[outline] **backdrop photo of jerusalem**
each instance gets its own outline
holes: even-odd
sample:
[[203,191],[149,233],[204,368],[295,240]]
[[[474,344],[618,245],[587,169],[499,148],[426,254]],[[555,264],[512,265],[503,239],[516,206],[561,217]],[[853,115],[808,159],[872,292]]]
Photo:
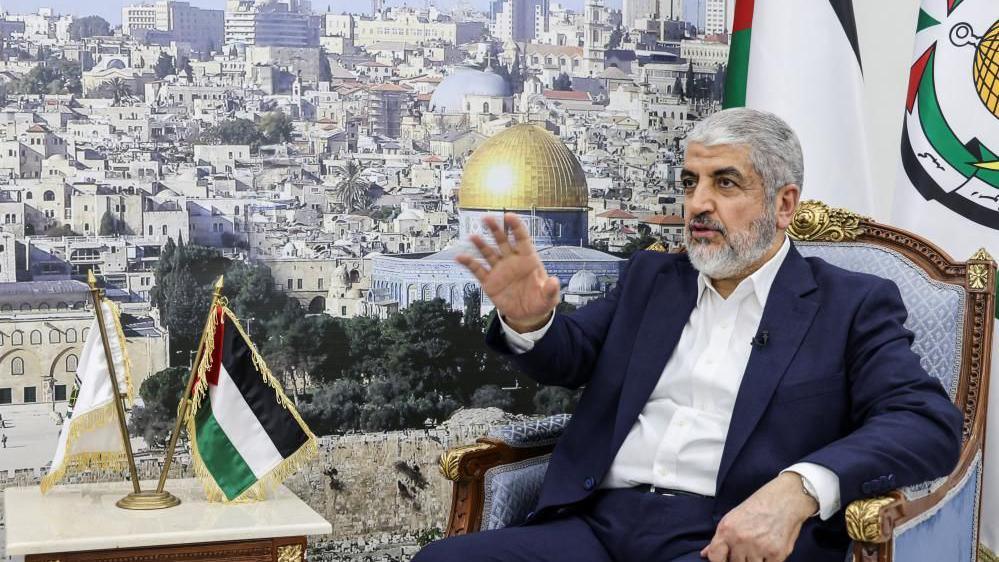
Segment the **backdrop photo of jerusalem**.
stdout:
[[[352,10],[301,0],[219,0],[214,3],[161,0],[132,5],[101,0],[60,9],[2,3],[0,21],[0,488],[37,485],[50,467],[94,313],[87,280],[90,273],[119,308],[138,399],[127,418],[140,479],[157,479],[211,301],[214,282],[224,275],[223,297],[319,442],[319,454],[285,484],[332,525],[333,534],[309,537],[309,561],[403,561],[445,531],[453,486],[438,470],[438,458],[450,447],[470,443],[503,423],[571,412],[578,393],[537,384],[484,344],[484,332],[496,311],[455,255],[472,249],[467,236],[482,231],[482,216],[514,212],[525,221],[547,271],[561,280],[561,311],[582,307],[613,289],[623,262],[637,249],[675,250],[682,242],[683,193],[678,182],[685,136],[698,121],[721,108],[734,2],[715,0],[583,0],[567,5],[551,0],[492,0],[488,5],[372,2]],[[190,443],[181,435],[170,478],[193,477]],[[122,481],[128,473],[97,471],[71,476],[69,482]]]

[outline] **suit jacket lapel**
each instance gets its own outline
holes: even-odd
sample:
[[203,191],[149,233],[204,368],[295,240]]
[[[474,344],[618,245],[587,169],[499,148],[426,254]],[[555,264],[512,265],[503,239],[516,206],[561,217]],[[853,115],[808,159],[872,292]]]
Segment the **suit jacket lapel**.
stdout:
[[758,330],[768,332],[768,339],[765,345],[753,347],[741,384],[730,423],[718,475],[717,486],[719,490],[733,463],[760,420],[814,318],[819,305],[805,296],[817,288],[810,267],[796,249],[792,246],[772,285]]
[[679,259],[658,274],[648,300],[624,379],[616,416],[612,444],[612,456],[616,453],[634,424],[639,413],[647,402],[679,340],[683,329],[696,303],[697,293],[697,272],[686,259]]

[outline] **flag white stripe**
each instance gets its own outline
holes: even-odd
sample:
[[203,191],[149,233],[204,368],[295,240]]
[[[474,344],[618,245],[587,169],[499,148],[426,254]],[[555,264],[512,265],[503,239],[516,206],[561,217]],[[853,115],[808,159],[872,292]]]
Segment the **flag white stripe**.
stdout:
[[210,385],[209,396],[214,417],[233,445],[256,476],[260,479],[281,462],[283,458],[251,409],[223,365],[220,365],[217,385]]
[[804,199],[817,199],[836,207],[843,207],[865,215],[874,215],[868,155],[863,123],[863,78],[856,56],[839,20],[828,0],[768,0],[755,3],[748,70],[746,106],[775,113],[787,121],[799,137],[804,155]]

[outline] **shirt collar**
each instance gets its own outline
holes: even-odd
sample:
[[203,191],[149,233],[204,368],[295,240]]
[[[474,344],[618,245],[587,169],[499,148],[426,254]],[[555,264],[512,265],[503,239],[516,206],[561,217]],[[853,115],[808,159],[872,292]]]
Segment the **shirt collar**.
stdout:
[[[790,250],[790,239],[785,235],[783,244],[775,255],[749,276],[742,280],[732,293],[729,298],[744,296],[749,292],[754,293],[761,307],[765,307],[771,287],[781,266]],[[711,282],[710,278],[703,273],[698,273],[698,291],[697,304],[699,305],[706,289],[718,294]]]

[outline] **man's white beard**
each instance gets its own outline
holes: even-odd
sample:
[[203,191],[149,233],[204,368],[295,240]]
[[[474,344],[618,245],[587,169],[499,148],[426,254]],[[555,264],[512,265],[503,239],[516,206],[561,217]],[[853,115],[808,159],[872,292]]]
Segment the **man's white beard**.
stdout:
[[776,213],[768,211],[753,221],[748,230],[740,232],[729,232],[719,223],[711,221],[700,223],[722,229],[718,232],[723,238],[724,244],[719,248],[711,248],[711,241],[692,237],[689,225],[684,229],[684,239],[689,259],[695,269],[713,279],[725,279],[734,277],[746,271],[755,263],[763,257],[772,245],[776,230]]

